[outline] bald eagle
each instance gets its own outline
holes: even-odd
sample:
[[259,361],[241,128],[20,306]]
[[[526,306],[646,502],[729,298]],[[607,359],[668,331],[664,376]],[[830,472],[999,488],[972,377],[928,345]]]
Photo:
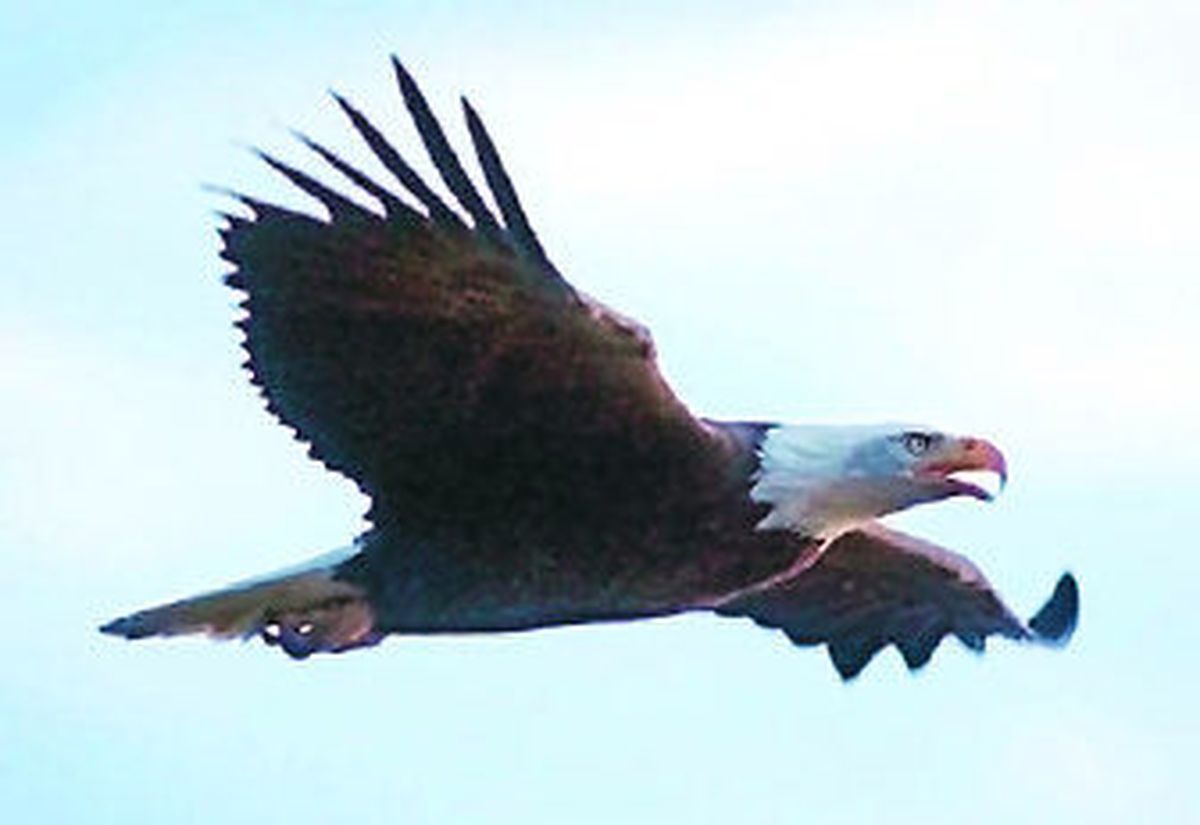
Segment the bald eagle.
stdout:
[[333,100],[394,182],[390,188],[304,135],[302,142],[376,205],[371,210],[271,155],[260,157],[329,212],[325,220],[232,192],[247,212],[222,217],[223,258],[235,267],[225,282],[241,294],[247,367],[273,413],[323,465],[350,478],[370,498],[369,529],[346,548],[293,568],[116,619],[100,629],[130,639],[201,632],[217,638],[258,637],[297,658],[373,645],[389,634],[489,632],[708,611],[780,629],[797,645],[825,644],[840,676],[852,679],[881,648],[894,644],[911,670],[923,666],[947,634],[980,651],[989,635],[1061,645],[1078,620],[1078,590],[1070,573],[1062,576],[1046,604],[1027,622],[1014,615],[971,561],[880,523],[885,514],[957,496],[991,497],[962,471],[991,472],[1002,485],[1007,471],[1002,453],[986,440],[913,425],[829,427],[711,420],[694,415],[662,380],[648,331],[570,284],[546,255],[479,116],[464,98],[463,114],[493,207],[470,179],[413,79],[393,57],[399,92],[453,204],[435,192],[361,111],[337,93]]

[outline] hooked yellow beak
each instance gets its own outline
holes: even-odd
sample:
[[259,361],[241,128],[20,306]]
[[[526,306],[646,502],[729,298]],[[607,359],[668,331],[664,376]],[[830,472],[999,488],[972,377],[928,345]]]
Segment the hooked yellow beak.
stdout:
[[[913,475],[918,478],[930,480],[946,487],[949,495],[967,495],[990,502],[1004,487],[1007,480],[1007,470],[1005,458],[997,447],[985,439],[969,437],[947,439],[920,459],[913,467]],[[995,495],[977,484],[954,476],[959,473],[980,471],[995,473],[999,480],[999,489]]]

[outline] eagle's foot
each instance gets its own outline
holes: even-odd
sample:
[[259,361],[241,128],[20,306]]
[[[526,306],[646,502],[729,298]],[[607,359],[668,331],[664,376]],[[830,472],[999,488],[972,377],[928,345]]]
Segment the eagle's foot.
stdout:
[[266,616],[259,635],[269,645],[278,645],[293,659],[304,659],[313,653],[322,652],[334,653],[376,644],[385,634],[376,630],[373,611],[363,599],[337,598],[305,609],[282,612]]

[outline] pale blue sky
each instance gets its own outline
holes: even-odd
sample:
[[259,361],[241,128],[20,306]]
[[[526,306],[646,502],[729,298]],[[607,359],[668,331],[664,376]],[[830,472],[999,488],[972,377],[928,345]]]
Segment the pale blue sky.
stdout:
[[[1192,525],[1200,440],[1200,235],[1200,59],[1194,55],[1200,21],[1192,3],[759,3],[729,4],[346,3],[60,4],[0,4],[0,78],[6,115],[0,135],[0,279],[0,558],[8,572],[0,617],[8,631],[0,677],[0,798],[7,822],[535,822],[1175,822],[1200,817],[1194,778],[1198,621],[1192,613],[1200,567]],[[239,371],[231,294],[220,286],[213,211],[227,205],[200,185],[220,182],[298,202],[242,148],[253,143],[308,163],[285,127],[300,127],[355,158],[363,155],[324,94],[331,86],[349,95],[412,146],[386,63],[391,51],[404,58],[456,137],[458,92],[467,92],[488,122],[550,254],[578,285],[652,326],[669,375],[693,407],[706,414],[822,421],[916,420],[995,438],[1010,456],[1012,483],[998,504],[954,503],[905,516],[901,523],[976,558],[1021,614],[1033,610],[1066,567],[1081,580],[1084,616],[1072,647],[1057,653],[996,643],[981,659],[948,642],[915,678],[890,650],[846,687],[823,655],[741,622],[705,617],[496,637],[392,640],[368,652],[295,664],[259,645],[119,642],[93,630],[113,614],[267,570],[343,543],[359,529],[364,503],[347,483],[319,470],[267,415]]]

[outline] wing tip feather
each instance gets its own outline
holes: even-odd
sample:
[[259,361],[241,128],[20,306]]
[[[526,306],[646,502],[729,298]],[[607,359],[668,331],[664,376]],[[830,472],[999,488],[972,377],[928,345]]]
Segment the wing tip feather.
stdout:
[[1050,597],[1029,621],[1028,626],[1037,641],[1056,646],[1064,646],[1069,642],[1078,624],[1080,604],[1079,588],[1077,580],[1072,573],[1066,572],[1059,579]]
[[307,174],[275,157],[269,153],[256,147],[249,149],[262,161],[303,192],[316,200],[326,208],[334,220],[356,217],[372,217],[373,213]]
[[402,85],[416,88],[416,83],[396,53],[392,53],[389,57],[392,66],[397,79]]

